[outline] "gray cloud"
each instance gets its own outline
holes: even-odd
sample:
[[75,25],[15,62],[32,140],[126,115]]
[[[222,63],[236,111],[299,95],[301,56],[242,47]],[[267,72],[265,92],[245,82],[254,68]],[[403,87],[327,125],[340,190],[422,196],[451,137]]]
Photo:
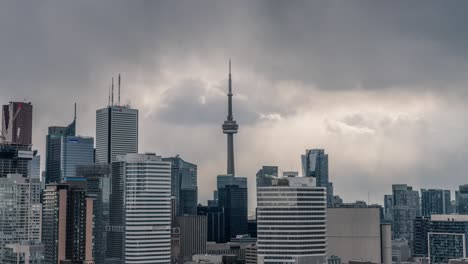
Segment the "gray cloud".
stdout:
[[141,149],[168,155],[179,154],[200,165],[201,199],[210,197],[216,175],[225,171],[225,142],[220,127],[226,113],[227,60],[232,57],[235,99],[235,115],[241,127],[236,139],[237,171],[253,180],[256,171],[262,164],[277,164],[285,169],[299,169],[299,156],[305,148],[324,147],[330,152],[332,177],[338,192],[348,199],[367,199],[362,190],[370,190],[379,201],[393,182],[406,182],[419,186],[444,186],[452,188],[464,182],[466,148],[466,116],[468,53],[466,47],[467,37],[464,33],[466,1],[393,1],[384,3],[373,1],[235,1],[145,1],[133,2],[121,1],[77,2],[45,1],[29,3],[13,1],[0,3],[0,102],[28,99],[34,103],[34,145],[43,152],[47,126],[67,124],[72,119],[72,102],[78,102],[78,133],[94,136],[95,110],[106,105],[110,76],[123,73],[122,99],[141,110]]

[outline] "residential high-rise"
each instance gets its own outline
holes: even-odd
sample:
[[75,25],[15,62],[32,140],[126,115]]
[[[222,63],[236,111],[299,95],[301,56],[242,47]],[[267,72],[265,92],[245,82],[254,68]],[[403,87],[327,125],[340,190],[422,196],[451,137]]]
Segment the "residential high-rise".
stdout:
[[452,212],[451,207],[451,199],[450,190],[432,189],[421,189],[421,208],[422,216],[430,217],[433,214],[449,214]]
[[229,73],[228,88],[229,86],[228,93],[228,115],[222,126],[223,132],[225,134],[227,134],[227,175],[235,175],[234,156],[234,134],[236,134],[239,126],[233,117],[232,104],[232,90],[231,67],[231,63],[229,60]]
[[187,162],[178,156],[175,157],[165,158],[162,159],[165,161],[171,162],[171,193],[175,200],[176,212],[176,216],[191,215],[197,215],[198,196],[197,179],[197,165]]
[[326,189],[323,187],[317,187],[312,177],[291,177],[274,180],[272,186],[266,187],[259,187],[257,191],[257,223],[258,227],[257,240],[258,264],[269,263],[321,264],[325,262],[327,252],[326,225]]
[[6,178],[8,174],[20,174],[24,177],[28,177],[31,169],[31,161],[34,157],[34,153],[31,149],[31,145],[26,145],[6,143],[0,143],[0,178]]
[[138,110],[130,108],[129,106],[120,106],[110,105],[107,107],[96,111],[96,163],[109,163],[115,160],[117,155],[124,155],[128,153],[138,153]]
[[420,211],[419,192],[412,189],[412,187],[405,184],[396,184],[392,185],[393,197],[393,224],[392,228],[393,234],[394,239],[404,239],[408,241],[411,249],[412,247],[414,232],[414,221],[418,215],[420,217]]
[[47,185],[43,195],[42,232],[42,241],[44,245],[45,264],[51,264],[60,263],[60,261],[93,261],[93,207],[94,203],[93,198],[86,196],[86,181],[82,179],[73,179],[60,184],[51,184]]
[[256,182],[257,188],[259,187],[270,186],[272,181],[275,177],[278,177],[278,166],[262,166],[262,168],[257,172],[256,177]]
[[33,107],[31,103],[19,102],[9,102],[9,105],[3,105],[2,112],[3,112],[2,117],[3,117],[2,128],[1,134],[2,142],[7,143],[19,144],[24,145],[32,145],[32,129]]
[[111,189],[110,188],[110,173],[109,164],[95,164],[91,165],[80,165],[77,169],[77,178],[86,179],[86,188],[88,197],[94,198],[94,204],[93,208],[94,210],[93,247],[93,253],[95,264],[105,264],[105,258],[107,235],[107,228],[109,225],[109,201]]
[[109,231],[107,235],[107,247],[106,258],[110,263],[121,264],[158,263],[171,263],[171,166],[170,162],[163,161],[161,157],[154,154],[127,154],[125,155],[118,155],[112,165],[111,188],[109,212]]
[[459,214],[468,214],[468,184],[463,185],[459,186],[459,190],[456,193],[456,212]]
[[448,263],[449,259],[466,258],[466,253],[468,249],[467,237],[468,237],[468,215],[434,215],[429,218],[418,218],[415,230],[415,237],[420,239],[421,245],[414,248],[414,256],[427,257],[429,258],[429,263]]
[[393,196],[391,195],[384,195],[384,220],[388,222],[394,221],[393,220]]
[[333,184],[329,180],[328,154],[325,153],[324,149],[307,149],[305,154],[301,156],[303,176],[308,177],[313,177],[316,179],[316,183],[318,187],[325,187],[327,190],[327,206],[331,207],[333,203]]
[[247,178],[243,177],[236,177],[229,175],[219,175],[217,178],[218,200],[218,205],[224,208],[225,222],[225,230],[226,234],[225,238],[228,239],[235,237],[238,235],[244,235],[248,233],[248,205],[247,182]]
[[0,178],[0,263],[6,263],[6,244],[18,244],[22,242],[32,240],[41,241],[41,209],[40,198],[41,190],[40,179],[26,177],[20,174],[8,174],[6,178]]

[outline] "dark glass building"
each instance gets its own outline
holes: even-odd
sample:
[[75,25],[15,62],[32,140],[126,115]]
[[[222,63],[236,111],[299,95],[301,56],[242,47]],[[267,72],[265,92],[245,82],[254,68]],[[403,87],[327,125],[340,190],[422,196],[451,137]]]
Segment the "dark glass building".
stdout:
[[209,206],[198,205],[198,215],[203,215],[207,217],[207,241],[219,243],[224,243],[228,241],[226,237],[225,230],[225,216],[223,207],[216,206],[212,206],[208,205]]
[[110,187],[110,170],[108,164],[95,164],[91,165],[82,165],[77,168],[77,176],[86,180],[87,196],[94,198],[94,222],[93,235],[94,239],[93,248],[93,253],[95,264],[105,264],[105,258],[106,244],[107,234],[106,229],[109,225],[109,209]]
[[433,214],[448,214],[452,213],[451,206],[451,195],[449,190],[433,189],[421,189],[421,206],[422,216],[430,217]]
[[29,170],[31,165],[31,161],[34,155],[30,145],[26,145],[6,143],[0,143],[0,178],[6,178],[8,174],[20,174],[24,177],[29,177]]
[[182,159],[178,156],[175,157],[163,158],[163,161],[167,161],[171,162],[171,194],[175,199],[175,204],[176,216],[191,215],[197,215],[198,196],[197,179],[197,165],[187,162]]
[[468,214],[468,183],[467,185],[463,185],[459,186],[459,190],[456,193],[456,209],[458,214]]
[[70,136],[71,137],[76,135],[76,110],[75,112],[75,116],[73,121],[67,126],[52,126],[48,128],[48,133],[46,137],[46,155],[45,180],[46,184],[51,183],[60,183],[62,175],[61,170],[61,160],[62,138]]
[[218,197],[218,205],[224,208],[225,216],[226,237],[229,239],[237,236],[238,235],[243,235],[248,234],[248,211],[247,188],[247,178],[241,177],[236,177],[228,175],[220,175],[217,177]]
[[305,154],[301,156],[303,176],[308,177],[312,177],[316,178],[317,187],[325,187],[327,190],[327,206],[331,207],[333,203],[333,184],[329,180],[328,158],[328,154],[325,153],[324,149],[308,149]]
[[273,178],[278,176],[278,166],[262,166],[262,169],[259,170],[256,175],[256,184],[257,188],[260,187],[271,186],[272,184],[272,180]]

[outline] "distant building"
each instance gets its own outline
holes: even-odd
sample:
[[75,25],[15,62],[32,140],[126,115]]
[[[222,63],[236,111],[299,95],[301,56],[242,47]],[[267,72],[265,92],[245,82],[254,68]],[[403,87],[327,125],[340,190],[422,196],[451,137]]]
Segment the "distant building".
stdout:
[[182,159],[178,156],[175,157],[165,158],[162,159],[165,161],[171,162],[171,194],[175,199],[176,212],[176,216],[193,215],[197,215],[198,196],[197,177],[197,165],[187,162]]
[[430,217],[433,214],[449,214],[452,212],[451,207],[451,199],[450,190],[432,189],[421,189],[421,206],[422,216]]
[[326,189],[323,187],[315,187],[314,177],[292,177],[286,178],[276,179],[270,187],[259,187],[257,195],[257,223],[258,227],[257,242],[258,264],[266,263],[293,262],[297,263],[320,264],[325,262],[327,250],[326,233]]
[[8,174],[19,174],[25,177],[29,177],[31,170],[31,161],[34,157],[34,153],[31,149],[31,145],[27,145],[4,143],[0,143],[0,178],[6,178]]
[[32,127],[33,111],[33,107],[31,103],[19,102],[10,102],[6,105],[3,105],[2,110],[2,130],[1,137],[3,143],[26,145],[30,146],[32,143]]
[[318,187],[325,187],[327,190],[327,206],[331,208],[333,201],[333,184],[329,180],[328,158],[328,154],[326,154],[324,149],[308,149],[305,154],[301,156],[302,166],[302,171],[304,176],[309,177],[313,177],[316,179],[316,183]]
[[217,178],[218,200],[218,205],[224,208],[225,224],[226,235],[225,238],[228,239],[235,237],[238,235],[244,235],[248,233],[248,208],[247,185],[247,178],[243,177],[237,177],[229,175],[219,175]]
[[410,249],[412,247],[414,231],[414,221],[418,215],[420,217],[420,211],[419,192],[414,190],[411,186],[407,186],[406,184],[396,184],[392,186],[393,194],[393,227],[392,225],[393,235],[394,239],[404,239],[408,241]]
[[163,161],[161,157],[154,154],[127,154],[125,155],[118,155],[112,164],[111,189],[109,211],[109,226],[107,234],[107,245],[106,260],[114,264],[161,263],[171,263],[171,163]]
[[33,156],[31,160],[29,169],[28,176],[32,178],[36,178],[40,179],[41,175],[40,165],[41,163],[41,156],[37,154],[37,150],[36,150],[34,151],[33,152]]
[[392,222],[393,220],[393,196],[391,195],[384,195],[384,220],[388,222]]
[[403,263],[408,262],[408,261],[411,257],[411,252],[410,248],[409,243],[406,239],[394,239],[396,240],[392,240],[392,263]]
[[93,215],[94,213],[93,244],[93,253],[95,264],[104,264],[105,262],[106,243],[107,235],[107,228],[109,225],[109,201],[111,189],[110,182],[110,170],[108,164],[95,164],[91,165],[82,165],[77,167],[77,177],[79,178],[86,179],[87,196],[94,198]]
[[194,255],[191,262],[186,262],[186,264],[238,264],[237,257],[236,255]]
[[40,199],[41,191],[39,178],[29,178],[19,174],[8,174],[6,178],[0,178],[0,263],[7,263],[7,253],[6,244],[12,245],[22,243],[25,241],[41,241],[41,206]]
[[235,263],[245,263],[246,257],[247,248],[252,244],[250,243],[242,243],[234,242],[222,243],[218,243],[208,242],[207,245],[207,254],[210,255],[233,256],[235,256],[235,258],[237,262]]
[[459,189],[456,193],[456,201],[457,213],[460,214],[468,214],[468,184],[464,185],[459,186]]
[[138,110],[125,106],[117,106],[112,103],[110,106],[96,111],[96,163],[110,163],[115,160],[117,155],[124,155],[128,153],[138,153],[138,121],[139,115]]
[[93,261],[93,254],[92,250],[93,244],[93,207],[94,203],[93,198],[86,196],[86,181],[74,179],[61,184],[51,184],[47,185],[43,195],[42,232],[42,241],[44,245],[45,264],[59,263],[66,260],[73,261]]
[[207,217],[205,216],[189,215],[191,216],[180,216],[176,217],[177,224],[180,229],[180,254],[178,258],[178,263],[182,264],[186,261],[190,261],[193,255],[202,254],[206,254],[207,236]]
[[257,248],[256,243],[252,243],[246,247],[245,264],[257,264]]
[[224,243],[228,241],[228,238],[226,237],[225,224],[225,218],[224,207],[210,205],[206,206],[199,205],[197,211],[198,209],[198,215],[203,215],[207,217],[207,241],[219,243]]
[[5,264],[15,264],[19,263],[24,264],[42,264],[44,260],[44,245],[37,240],[29,240],[27,241],[22,241],[16,244],[7,244],[6,247],[8,258],[1,263]]
[[262,168],[257,172],[256,177],[256,185],[258,189],[258,187],[271,186],[272,182],[272,179],[278,177],[278,167],[276,166],[262,166]]

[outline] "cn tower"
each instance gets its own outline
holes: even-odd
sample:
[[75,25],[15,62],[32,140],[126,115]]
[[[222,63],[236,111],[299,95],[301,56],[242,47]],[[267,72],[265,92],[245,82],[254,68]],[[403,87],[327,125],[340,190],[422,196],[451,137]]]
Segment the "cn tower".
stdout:
[[228,115],[222,126],[223,132],[225,134],[227,134],[227,175],[235,175],[234,156],[234,134],[236,134],[238,129],[238,123],[233,119],[232,106],[232,90],[231,67],[231,61],[229,61],[229,77],[228,86],[229,88],[227,96],[228,96]]

